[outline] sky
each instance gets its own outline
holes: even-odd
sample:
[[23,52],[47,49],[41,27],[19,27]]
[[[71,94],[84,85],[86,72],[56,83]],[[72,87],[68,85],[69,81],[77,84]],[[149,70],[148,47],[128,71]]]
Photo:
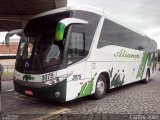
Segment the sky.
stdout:
[[157,41],[158,47],[160,50],[160,0],[68,0],[68,6],[77,5],[84,5],[97,7],[105,10],[108,14],[109,15],[123,23],[125,23],[130,26],[135,28],[145,34],[149,37]]
[[[111,16],[122,22],[127,24],[132,27],[133,27],[147,35],[149,37],[157,41],[159,50],[160,48],[160,0],[68,0],[68,6],[77,5],[84,5],[97,7],[103,9]],[[0,33],[0,43],[3,39],[4,40],[5,37],[4,37],[6,33]]]

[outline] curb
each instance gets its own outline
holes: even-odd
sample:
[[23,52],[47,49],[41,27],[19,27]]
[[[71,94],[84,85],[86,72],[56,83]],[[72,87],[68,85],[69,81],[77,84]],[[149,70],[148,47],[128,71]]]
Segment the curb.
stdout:
[[52,112],[47,115],[36,118],[32,119],[33,120],[53,120],[61,116],[59,115],[64,112],[69,112],[71,110],[67,108],[63,108],[63,109],[53,112]]

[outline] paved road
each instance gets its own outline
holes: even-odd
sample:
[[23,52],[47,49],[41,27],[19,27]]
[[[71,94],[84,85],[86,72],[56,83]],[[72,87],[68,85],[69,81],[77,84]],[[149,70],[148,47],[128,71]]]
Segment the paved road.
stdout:
[[[142,120],[145,118],[149,118],[150,117],[155,118],[155,120],[159,120],[160,116],[157,116],[158,114],[160,115],[160,73],[159,73],[151,79],[151,81],[147,84],[142,84],[138,82],[118,88],[111,90],[107,93],[106,97],[100,100],[94,100],[90,97],[81,98],[76,100],[70,101],[65,103],[61,103],[49,101],[42,101],[35,99],[30,98],[26,98],[12,91],[13,86],[11,81],[7,83],[2,82],[3,89],[2,96],[2,111],[9,113],[19,112],[21,114],[26,114],[30,115],[37,114],[47,114],[53,111],[55,111],[54,108],[66,108],[71,109],[71,112],[69,112],[61,114],[61,117],[57,118],[57,120],[62,119],[71,119],[69,120],[78,119],[93,119],[97,120],[98,119],[102,119],[106,120],[106,118],[111,119],[112,119],[118,116],[117,120],[119,118],[123,119],[134,118],[137,120],[137,118],[142,118]],[[115,116],[114,114],[120,114]],[[147,115],[145,114],[150,115],[150,116],[145,116]],[[142,116],[136,116],[138,115],[136,114],[140,115]]]
[[[109,91],[105,98],[104,98],[100,100],[93,100],[89,97],[69,102],[67,107],[71,109],[70,113],[63,114],[62,113],[61,118],[75,120],[78,119],[102,119],[106,120],[107,116],[110,119],[114,118],[121,119],[126,119],[130,118],[135,119],[151,119],[160,120],[160,73],[157,74],[157,75],[152,78],[148,84],[142,84],[138,82],[129,85],[114,89]],[[116,116],[113,114],[123,114],[121,115],[116,115]],[[125,116],[124,114],[129,114]]]
[[[19,94],[14,91],[13,86],[13,82],[11,81],[2,81],[2,91],[0,97],[1,101],[0,103],[0,107],[2,114],[2,120],[13,120],[11,119],[17,120],[18,117],[18,120],[27,120],[43,118],[43,117],[48,118],[49,116],[53,116],[57,115],[62,112],[66,111],[70,110],[69,109],[59,106],[54,103],[55,104],[50,104],[50,102],[33,98],[32,98],[25,96]],[[0,117],[1,119],[1,115],[0,113]]]
[[13,91],[13,82],[11,81],[2,81],[2,92],[7,91]]

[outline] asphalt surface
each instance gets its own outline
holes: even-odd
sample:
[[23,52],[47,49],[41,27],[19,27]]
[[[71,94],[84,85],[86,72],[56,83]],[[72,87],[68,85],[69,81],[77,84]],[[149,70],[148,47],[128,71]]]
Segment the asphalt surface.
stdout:
[[44,101],[27,97],[25,97],[16,93],[13,89],[13,85],[12,81],[2,81],[2,87],[1,100],[2,98],[1,106],[2,110],[1,111],[6,114],[17,114],[21,115],[20,119],[23,118],[23,114],[28,120],[31,118],[25,116],[36,116],[44,115],[66,108],[72,110],[69,112],[61,112],[61,116],[55,119],[60,120],[66,120],[64,119],[75,120],[77,119],[82,120],[91,120],[96,119],[94,120],[102,119],[106,120],[107,119],[117,119],[117,120],[121,119],[126,120],[130,119],[139,120],[139,119],[144,120],[160,120],[160,73],[157,73],[149,82],[148,84],[143,84],[139,82],[138,82],[117,88],[108,91],[107,95],[102,99],[100,100],[95,100],[90,97],[90,96],[63,103],[54,102],[50,101]]
[[160,73],[158,73],[150,80],[148,84],[143,84],[139,82],[117,88],[110,90],[104,98],[100,100],[93,100],[89,97],[77,100],[69,103],[67,107],[71,109],[71,112],[63,114],[60,115],[62,116],[56,120],[63,119],[75,120],[80,119],[78,120],[84,119],[88,120],[96,119],[94,120],[102,119],[106,120],[107,119],[115,119],[120,120],[118,119],[126,120],[130,119],[137,120],[160,120]]
[[55,117],[55,116],[60,114],[61,113],[69,110],[69,109],[59,106],[54,103],[55,104],[49,104],[51,103],[45,100],[41,100],[33,98],[26,96],[21,95],[15,92],[14,90],[13,81],[2,81],[2,86],[1,97],[0,95],[1,102],[0,106],[1,110],[0,119],[2,116],[2,120],[27,120],[38,119],[38,120],[42,118],[47,118],[51,116]]

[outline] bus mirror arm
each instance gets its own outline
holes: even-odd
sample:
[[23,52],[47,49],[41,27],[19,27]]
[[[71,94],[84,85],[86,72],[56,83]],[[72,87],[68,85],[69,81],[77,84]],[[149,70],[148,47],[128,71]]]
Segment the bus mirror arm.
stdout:
[[8,46],[10,41],[10,37],[11,37],[16,34],[16,35],[21,36],[23,32],[23,29],[18,29],[10,31],[6,34],[5,39],[5,45]]
[[61,19],[63,20],[59,21],[56,27],[55,38],[56,41],[62,41],[63,40],[64,34],[66,27],[72,24],[88,24],[88,21],[82,20],[83,19],[71,18],[64,18],[66,19]]
[[10,35],[8,32],[5,37],[5,45],[8,46],[9,45]]

